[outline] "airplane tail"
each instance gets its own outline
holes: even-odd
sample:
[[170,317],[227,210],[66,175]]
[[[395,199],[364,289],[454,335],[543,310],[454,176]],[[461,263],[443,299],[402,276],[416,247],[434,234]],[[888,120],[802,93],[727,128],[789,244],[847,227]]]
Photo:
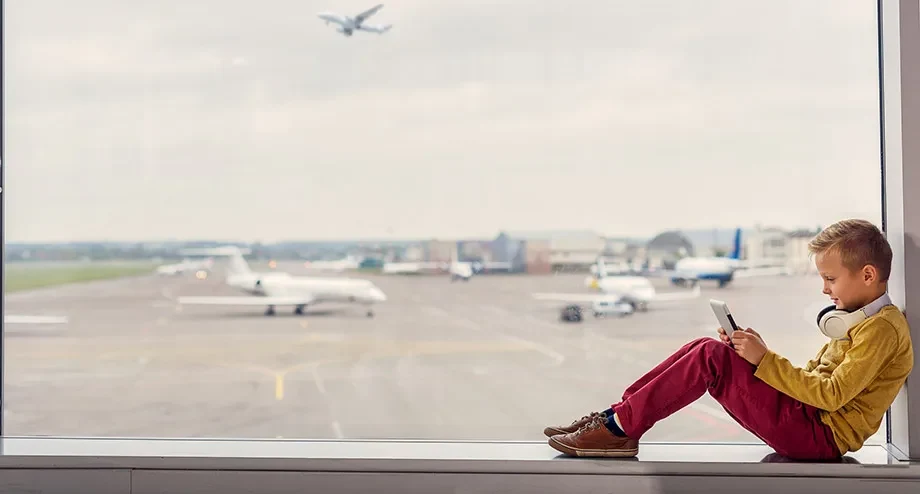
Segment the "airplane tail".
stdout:
[[230,258],[230,265],[229,274],[233,275],[240,274],[247,274],[252,273],[250,267],[242,255],[249,253],[250,249],[244,249],[234,246],[222,246],[224,247],[195,249],[186,249],[182,251],[184,255],[224,256]]
[[740,227],[736,229],[734,238],[733,249],[729,257],[732,259],[739,260],[741,259],[741,242],[742,230]]
[[596,264],[597,271],[596,276],[599,279],[605,278],[607,275],[607,271],[605,263],[603,257],[599,257]]

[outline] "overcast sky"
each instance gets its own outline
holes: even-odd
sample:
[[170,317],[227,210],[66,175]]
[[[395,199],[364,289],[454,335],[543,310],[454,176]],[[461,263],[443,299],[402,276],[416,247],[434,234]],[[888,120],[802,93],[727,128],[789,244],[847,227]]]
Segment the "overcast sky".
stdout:
[[814,226],[852,215],[879,221],[880,193],[875,2],[867,0],[657,0],[651,1],[413,0],[388,3],[370,22],[395,24],[386,35],[361,32],[347,39],[315,16],[324,9],[353,15],[374,5],[373,1],[246,0],[30,0],[6,3],[6,146],[5,157],[6,241],[133,240],[208,238],[243,240],[490,236],[502,229],[524,230],[590,228],[609,235],[647,235],[664,229],[746,225]]

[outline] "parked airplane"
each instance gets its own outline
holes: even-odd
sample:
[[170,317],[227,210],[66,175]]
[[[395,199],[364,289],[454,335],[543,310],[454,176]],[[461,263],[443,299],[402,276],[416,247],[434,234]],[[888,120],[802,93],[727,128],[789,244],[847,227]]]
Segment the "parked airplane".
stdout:
[[165,276],[174,276],[189,273],[195,273],[202,272],[206,273],[210,272],[213,266],[213,258],[209,258],[201,261],[194,261],[187,259],[185,259],[180,263],[157,266],[157,274]]
[[741,238],[742,232],[739,227],[735,233],[733,251],[726,257],[690,257],[681,259],[677,261],[673,270],[656,273],[655,276],[667,276],[675,285],[685,285],[689,283],[696,283],[703,280],[716,280],[720,289],[733,281],[735,277],[775,276],[787,274],[787,268],[779,266],[763,267],[741,260]]
[[641,276],[609,276],[604,261],[601,257],[596,264],[595,275],[586,279],[587,286],[600,292],[595,294],[587,293],[533,293],[534,298],[540,300],[557,301],[570,303],[563,310],[563,319],[577,321],[581,321],[581,303],[589,303],[596,317],[611,312],[611,307],[618,310],[625,315],[637,310],[646,311],[650,303],[683,301],[699,297],[701,292],[699,285],[694,286],[693,290],[689,292],[658,293],[648,278]]
[[12,336],[17,335],[31,335],[52,333],[61,330],[61,325],[68,324],[68,318],[64,316],[30,315],[25,315],[5,314],[3,320],[4,326],[3,330],[4,334]]
[[388,262],[384,264],[382,272],[386,274],[420,274],[425,272],[434,273],[448,273],[452,282],[461,280],[468,281],[474,276],[475,270],[474,263],[462,261],[458,261],[459,257],[457,247],[455,244],[450,255],[450,261],[442,262],[431,261],[417,262]]
[[412,275],[426,273],[446,273],[450,275],[451,282],[460,280],[467,281],[474,275],[472,264],[467,262],[388,262],[383,265],[382,272],[385,274],[393,274]]
[[359,30],[383,34],[391,29],[392,24],[382,25],[372,25],[364,24],[364,22],[382,8],[384,4],[379,4],[372,8],[353,17],[338,14],[329,12],[322,12],[318,14],[319,18],[325,21],[327,25],[330,23],[334,23],[338,25],[336,30],[346,36],[351,36],[355,30]]
[[65,324],[68,322],[68,318],[63,316],[47,316],[25,315],[20,315],[6,314],[4,317],[4,324]]
[[303,266],[310,271],[341,272],[348,270],[357,270],[360,266],[361,260],[353,256],[348,256],[344,258],[336,260],[324,260],[306,261]]
[[383,291],[367,280],[347,278],[323,278],[304,276],[292,276],[288,273],[278,272],[261,273],[252,271],[243,256],[244,250],[234,246],[228,246],[211,249],[196,249],[187,251],[190,255],[194,252],[204,255],[225,256],[230,257],[230,268],[225,283],[252,296],[207,296],[179,297],[178,302],[184,305],[198,305],[267,306],[265,315],[275,315],[275,306],[294,306],[295,314],[303,314],[307,306],[325,302],[338,302],[357,303],[367,306],[367,317],[373,317],[372,305],[384,302],[387,298]]

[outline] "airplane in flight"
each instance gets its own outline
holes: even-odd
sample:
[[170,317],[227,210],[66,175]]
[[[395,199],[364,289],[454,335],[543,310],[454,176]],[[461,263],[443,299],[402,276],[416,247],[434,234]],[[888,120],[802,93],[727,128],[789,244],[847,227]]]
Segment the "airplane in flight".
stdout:
[[373,25],[365,24],[366,20],[378,12],[383,6],[383,4],[378,4],[372,8],[353,17],[338,14],[330,12],[322,12],[317,14],[319,18],[325,21],[326,25],[333,23],[337,24],[336,30],[349,38],[357,30],[365,31],[380,34],[386,33],[392,28],[392,24],[380,25]]
[[736,278],[741,278],[765,276],[776,276],[788,274],[788,269],[783,266],[760,266],[741,259],[741,243],[742,229],[737,228],[735,234],[732,252],[726,257],[689,257],[680,259],[676,262],[673,270],[665,270],[649,274],[653,276],[668,277],[673,284],[680,286],[697,283],[704,280],[717,281],[720,288],[724,287],[730,283]]
[[531,296],[538,300],[564,302],[568,304],[562,310],[563,319],[576,322],[581,320],[582,304],[589,304],[596,318],[613,312],[619,315],[629,315],[636,311],[647,311],[649,304],[655,303],[684,301],[698,298],[701,293],[700,286],[696,284],[690,292],[680,292],[658,293],[649,279],[643,276],[609,276],[603,258],[599,258],[592,276],[585,280],[586,285],[599,293],[536,293]]
[[178,304],[186,305],[267,306],[265,314],[269,316],[274,315],[276,306],[293,306],[295,314],[301,315],[308,306],[319,303],[332,302],[358,303],[367,306],[367,317],[373,317],[374,313],[371,307],[375,304],[384,302],[388,299],[383,291],[368,280],[347,278],[324,278],[305,276],[295,276],[282,272],[253,272],[243,256],[245,251],[234,245],[209,249],[190,249],[185,252],[189,255],[229,256],[231,262],[225,284],[250,295],[246,296],[187,296],[178,298]]
[[167,276],[175,276],[188,273],[197,273],[201,272],[205,273],[209,273],[213,266],[213,258],[209,258],[199,261],[193,261],[189,259],[185,259],[179,263],[163,265],[157,267],[156,271],[158,275]]

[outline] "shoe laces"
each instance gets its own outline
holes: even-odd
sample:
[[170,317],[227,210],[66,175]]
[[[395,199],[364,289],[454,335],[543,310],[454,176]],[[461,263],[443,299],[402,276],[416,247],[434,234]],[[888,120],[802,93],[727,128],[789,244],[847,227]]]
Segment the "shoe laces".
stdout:
[[576,431],[576,434],[579,435],[595,430],[601,427],[606,427],[606,418],[599,414],[592,417],[591,416],[591,420]]
[[578,419],[572,422],[572,425],[585,420],[588,419],[593,419],[602,415],[601,414],[600,412],[591,412],[590,415],[583,416],[581,419]]

